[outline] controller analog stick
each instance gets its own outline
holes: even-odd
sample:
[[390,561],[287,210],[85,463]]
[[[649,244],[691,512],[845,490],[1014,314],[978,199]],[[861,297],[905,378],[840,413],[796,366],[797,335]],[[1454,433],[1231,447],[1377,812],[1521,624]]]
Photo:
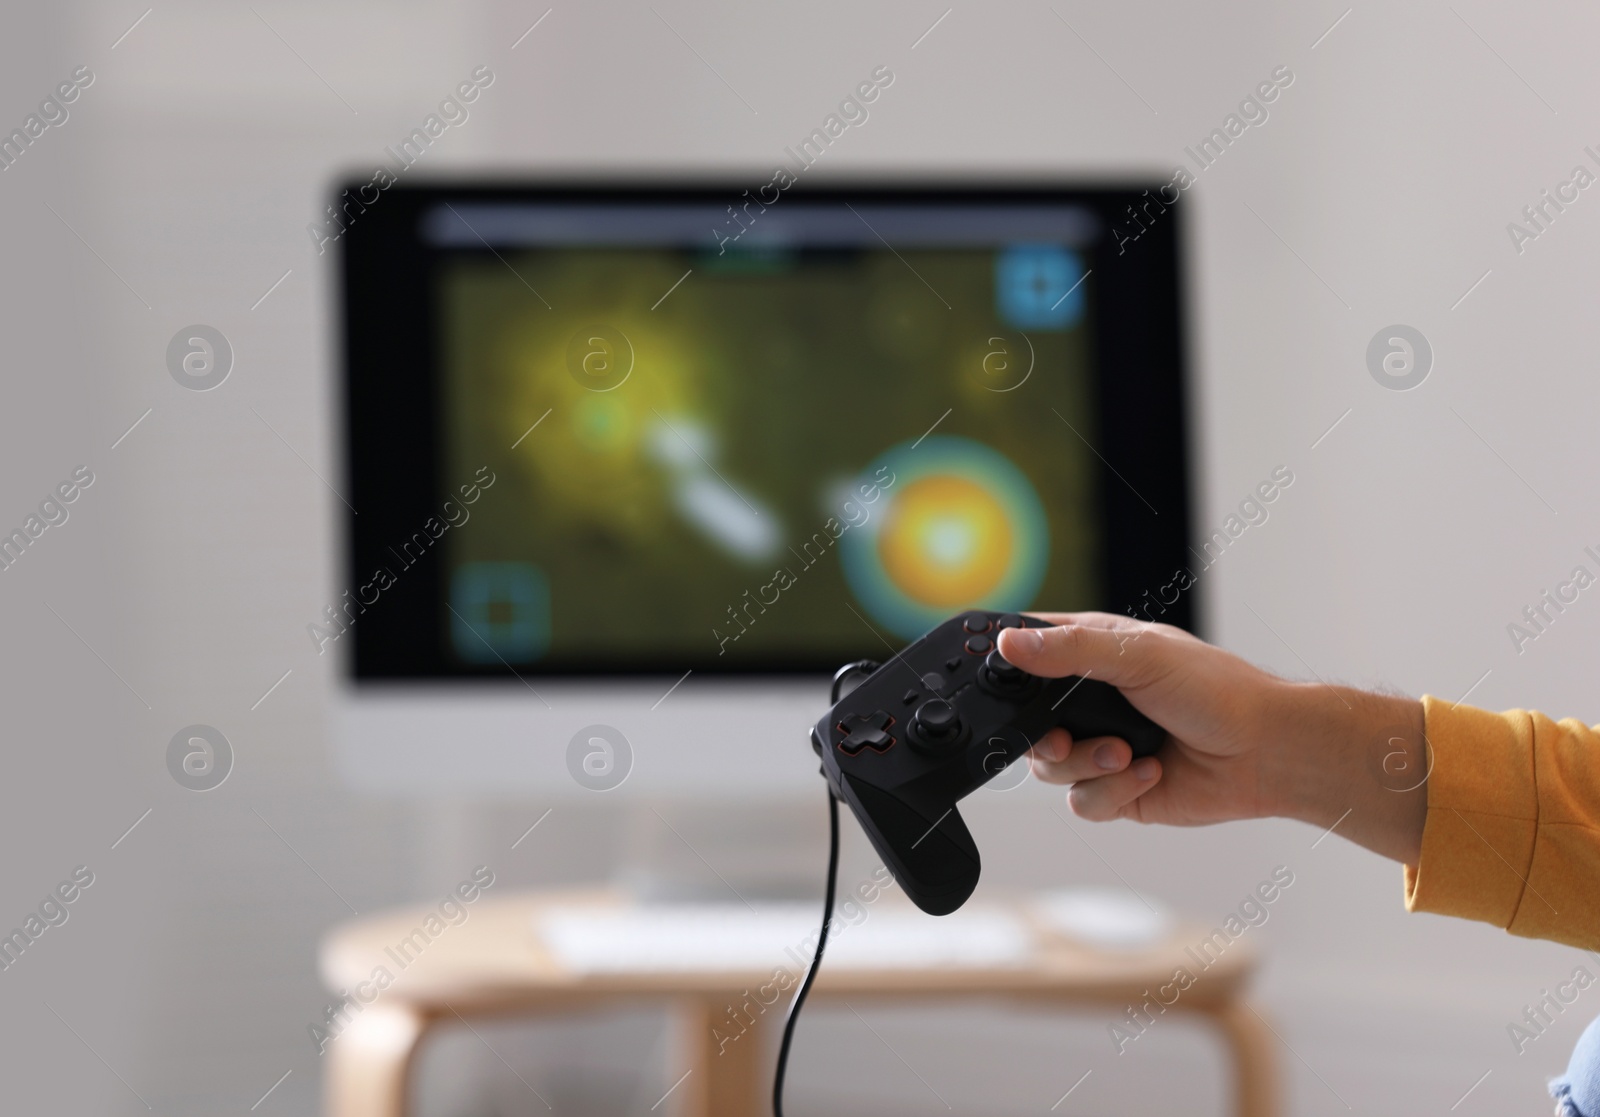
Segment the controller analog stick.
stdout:
[[984,662],[984,666],[991,677],[998,683],[1014,685],[1020,683],[1026,678],[1026,674],[1023,670],[1007,661],[1001,654],[997,648],[988,654]]
[[961,727],[959,716],[951,704],[938,698],[922,703],[913,716],[913,721],[920,734],[931,742],[943,743],[951,740],[959,734]]

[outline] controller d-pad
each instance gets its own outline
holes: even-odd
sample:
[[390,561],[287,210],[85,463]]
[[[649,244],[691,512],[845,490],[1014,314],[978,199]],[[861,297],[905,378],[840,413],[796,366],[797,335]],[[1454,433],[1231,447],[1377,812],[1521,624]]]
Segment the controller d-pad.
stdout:
[[851,713],[846,715],[839,724],[839,730],[845,734],[839,745],[840,750],[852,756],[867,748],[882,751],[894,744],[895,738],[887,731],[895,722],[893,715],[881,710],[868,714]]

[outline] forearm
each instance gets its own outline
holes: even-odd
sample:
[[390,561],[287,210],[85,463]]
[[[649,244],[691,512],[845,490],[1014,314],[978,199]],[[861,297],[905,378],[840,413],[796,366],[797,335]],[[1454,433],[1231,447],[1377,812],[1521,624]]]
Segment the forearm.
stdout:
[[1275,739],[1262,773],[1264,798],[1275,815],[1294,818],[1333,832],[1384,856],[1414,866],[1419,860],[1426,814],[1430,760],[1424,736],[1424,713],[1420,701],[1322,684],[1281,682],[1264,696],[1263,723]]

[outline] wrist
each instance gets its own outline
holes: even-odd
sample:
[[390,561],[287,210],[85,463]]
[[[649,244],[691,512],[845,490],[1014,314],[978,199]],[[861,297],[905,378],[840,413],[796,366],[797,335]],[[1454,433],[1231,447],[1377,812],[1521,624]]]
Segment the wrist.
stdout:
[[1345,712],[1345,696],[1333,688],[1276,679],[1264,699],[1259,725],[1263,763],[1262,781],[1264,814],[1328,826],[1337,815],[1324,821],[1333,800],[1340,798],[1333,785],[1344,783],[1344,773],[1339,770],[1340,750],[1337,745],[1339,713]]
[[1271,760],[1263,768],[1263,797],[1273,815],[1296,819],[1321,828],[1338,827],[1339,834],[1394,859],[1415,864],[1426,810],[1426,775],[1429,769],[1420,701],[1319,683],[1279,682],[1267,702],[1264,748]]

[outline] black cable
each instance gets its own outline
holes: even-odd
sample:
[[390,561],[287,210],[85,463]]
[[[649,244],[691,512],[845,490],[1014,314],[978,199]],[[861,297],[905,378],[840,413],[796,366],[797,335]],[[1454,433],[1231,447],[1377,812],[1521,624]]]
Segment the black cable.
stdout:
[[815,952],[806,974],[790,1006],[778,1052],[773,1092],[773,1117],[784,1117],[783,1104],[783,1090],[789,1053],[794,1030],[802,1007],[818,972],[829,933],[835,896],[839,851],[839,811],[838,800],[830,787],[828,793],[830,840],[822,923]]
[[[783,1090],[791,1043],[800,1012],[818,972],[830,929],[836,890],[839,853],[839,803],[830,786],[828,790],[829,818],[829,848],[822,922],[817,944],[810,966],[790,1006],[778,1052],[772,1099],[774,1117],[783,1117]],[[830,698],[832,704],[837,705],[851,681],[858,683],[878,668],[879,663],[869,660],[860,660],[842,667],[833,677]]]

